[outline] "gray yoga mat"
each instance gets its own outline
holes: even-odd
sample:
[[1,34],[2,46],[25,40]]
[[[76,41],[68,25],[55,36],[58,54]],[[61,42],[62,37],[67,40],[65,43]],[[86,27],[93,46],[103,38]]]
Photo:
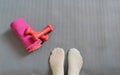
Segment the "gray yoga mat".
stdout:
[[[75,47],[76,48],[80,51],[82,55],[84,60],[84,64],[80,75],[120,75],[120,0],[0,0],[0,75],[52,75],[48,62],[49,57],[50,53],[53,49],[57,47],[63,47],[66,53],[65,66],[65,75],[67,74],[67,51],[71,48]],[[20,41],[13,31],[11,30],[9,26],[11,22],[15,19],[21,17],[23,17],[31,26],[34,30],[38,31],[45,27],[49,23],[53,25],[54,27],[54,31],[49,35],[50,37],[48,41],[43,44],[42,48],[32,53],[27,53]]]

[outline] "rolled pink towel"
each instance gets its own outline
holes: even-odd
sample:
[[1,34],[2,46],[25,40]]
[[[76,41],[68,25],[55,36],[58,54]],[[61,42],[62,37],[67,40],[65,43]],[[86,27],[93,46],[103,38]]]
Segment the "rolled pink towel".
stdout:
[[41,45],[42,41],[40,39],[36,41],[34,41],[31,35],[26,35],[25,32],[28,27],[30,27],[25,21],[24,19],[20,18],[19,18],[15,20],[11,23],[10,28],[11,26],[11,28],[17,35],[20,39],[22,43],[28,52],[31,52],[39,48],[40,46],[41,48]]

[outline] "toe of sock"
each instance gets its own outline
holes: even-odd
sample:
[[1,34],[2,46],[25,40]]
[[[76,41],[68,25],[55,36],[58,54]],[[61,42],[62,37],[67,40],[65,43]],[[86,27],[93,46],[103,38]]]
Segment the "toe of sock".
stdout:
[[54,48],[54,51],[53,49],[52,54],[57,52],[58,53],[63,53],[64,55],[64,49],[62,48]]
[[76,48],[72,48],[68,51],[71,52],[73,53],[74,51],[76,53],[80,53]]

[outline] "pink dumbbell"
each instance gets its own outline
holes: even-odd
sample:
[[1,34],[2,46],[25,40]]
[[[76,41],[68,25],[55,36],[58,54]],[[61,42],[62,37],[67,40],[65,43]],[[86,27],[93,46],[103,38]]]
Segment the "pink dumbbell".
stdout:
[[53,31],[53,29],[52,25],[48,24],[50,25],[47,25],[47,27],[45,27],[42,31],[38,32],[35,31],[30,27],[27,28],[25,33],[31,35],[32,35],[33,39],[36,41],[40,39],[44,41],[47,41],[49,37],[48,38],[48,33],[52,31]]

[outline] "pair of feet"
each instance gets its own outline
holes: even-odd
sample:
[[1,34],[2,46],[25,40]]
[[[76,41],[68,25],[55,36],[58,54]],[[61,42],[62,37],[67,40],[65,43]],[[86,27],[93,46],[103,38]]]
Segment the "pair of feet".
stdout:
[[[65,54],[63,49],[61,48],[55,48],[52,52],[52,54],[50,56],[50,61],[49,59],[50,66],[52,70],[53,75],[64,75],[64,64]],[[83,62],[83,61],[82,57],[80,53],[77,49],[73,48],[69,50],[68,55],[68,75],[79,75]]]

